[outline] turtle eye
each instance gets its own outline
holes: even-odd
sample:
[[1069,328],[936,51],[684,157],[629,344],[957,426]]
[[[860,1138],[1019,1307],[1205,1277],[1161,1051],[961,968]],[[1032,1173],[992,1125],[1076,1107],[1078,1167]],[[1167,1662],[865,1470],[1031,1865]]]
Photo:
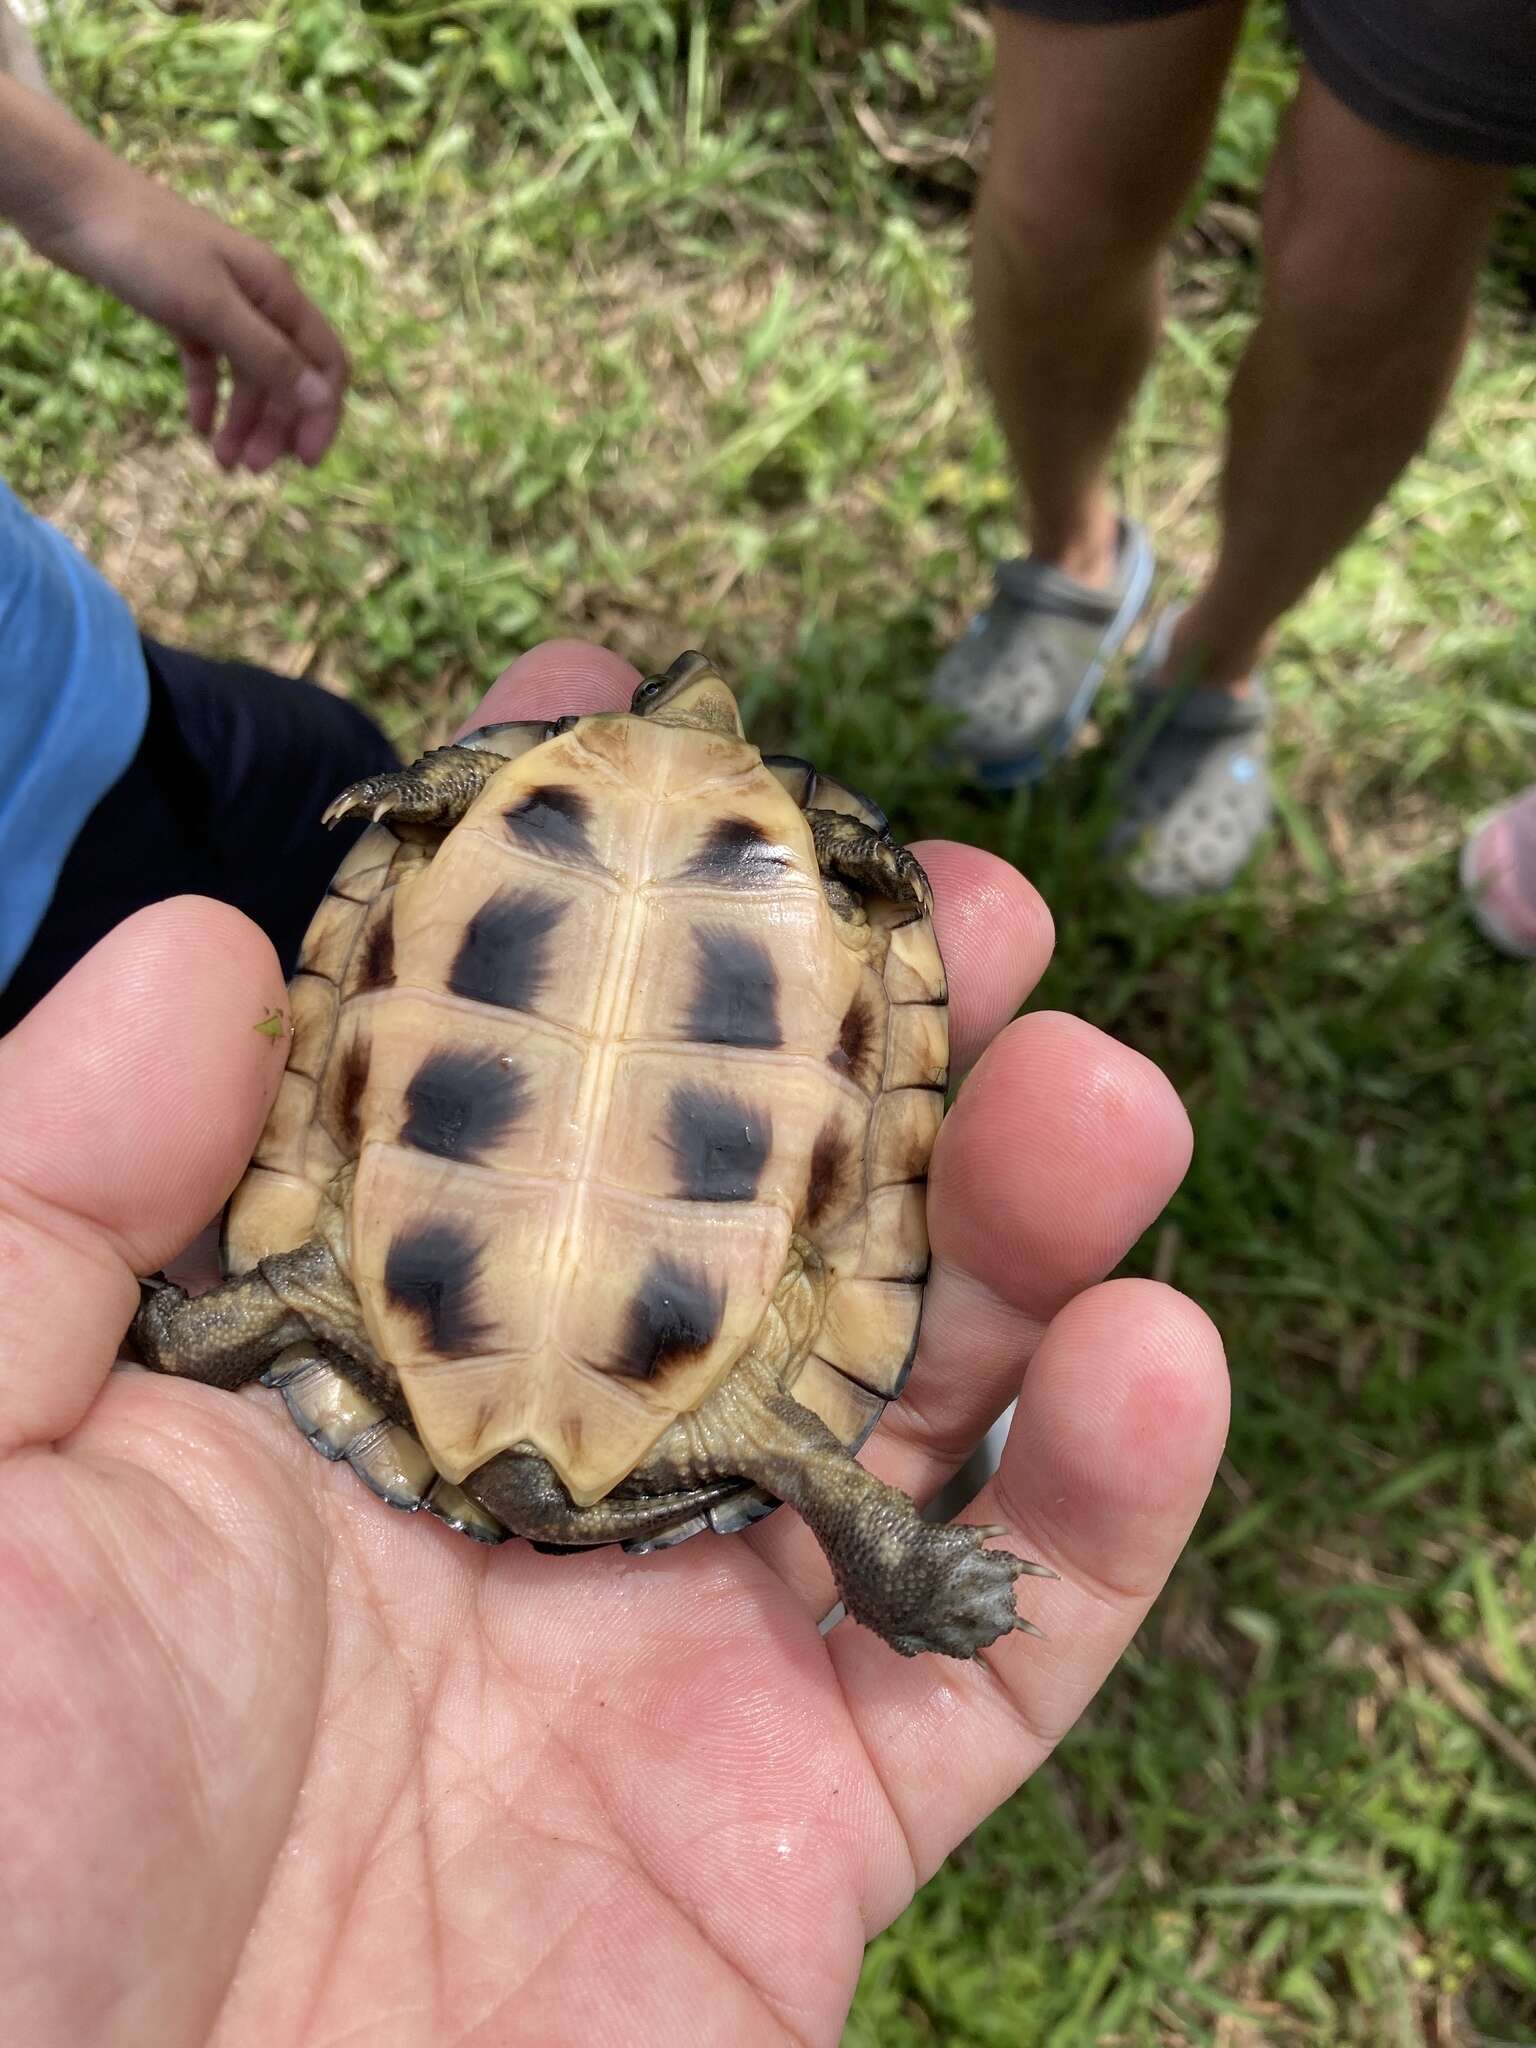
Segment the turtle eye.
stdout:
[[667,679],[663,676],[654,676],[641,684],[635,694],[633,702],[638,707],[655,702],[661,695],[667,686]]

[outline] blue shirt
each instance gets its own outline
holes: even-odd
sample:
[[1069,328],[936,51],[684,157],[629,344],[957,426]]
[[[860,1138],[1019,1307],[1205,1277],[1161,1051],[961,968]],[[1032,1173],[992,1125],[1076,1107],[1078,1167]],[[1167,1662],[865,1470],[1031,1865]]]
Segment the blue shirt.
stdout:
[[0,481],[0,987],[4,986],[25,951],[51,900],[64,859],[93,807],[128,767],[140,743],[148,714],[148,679],[138,630],[123,600],[64,536],[25,509]]

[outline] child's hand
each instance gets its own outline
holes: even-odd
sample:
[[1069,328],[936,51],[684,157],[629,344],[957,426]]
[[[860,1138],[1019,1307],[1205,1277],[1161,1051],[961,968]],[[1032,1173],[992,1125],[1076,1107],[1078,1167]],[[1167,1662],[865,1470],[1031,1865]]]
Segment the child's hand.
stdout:
[[[0,216],[12,219],[40,254],[104,287],[164,327],[181,346],[192,426],[212,442],[219,463],[260,473],[289,451],[311,466],[319,461],[335,435],[349,370],[341,341],[275,253],[121,162],[55,103],[0,73]],[[231,381],[228,408],[218,425],[221,365],[227,365]]]
[[[277,253],[110,158],[112,179],[61,233],[36,240],[40,253],[101,285],[163,327],[178,341],[185,372],[191,425],[211,441],[216,458],[228,470],[241,465],[258,475],[289,451],[313,467],[335,437],[348,376],[347,356],[335,331],[299,287],[289,267]],[[221,364],[227,364],[231,380],[228,408],[218,425]]]

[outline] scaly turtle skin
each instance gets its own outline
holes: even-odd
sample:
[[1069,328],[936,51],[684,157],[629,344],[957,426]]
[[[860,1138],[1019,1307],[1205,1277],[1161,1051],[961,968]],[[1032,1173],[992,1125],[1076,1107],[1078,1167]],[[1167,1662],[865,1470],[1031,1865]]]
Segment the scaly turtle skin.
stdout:
[[642,1550],[708,1529],[728,1533],[789,1500],[821,1540],[848,1611],[901,1651],[969,1656],[1014,1626],[1018,1558],[982,1547],[989,1530],[934,1527],[851,1456],[901,1386],[914,1352],[926,1265],[925,1180],[947,1086],[946,992],[925,876],[873,807],[796,760],[766,759],[744,738],[734,697],[699,654],[642,683],[629,712],[485,728],[401,771],[354,786],[326,814],[371,813],[375,824],[344,861],[312,925],[290,993],[293,1044],[276,1103],[225,1222],[225,1284],[200,1297],[148,1280],[132,1338],[145,1365],[229,1387],[259,1376],[280,1387],[305,1434],[399,1507],[427,1507],[466,1533],[494,1541],[510,1532],[558,1549],[618,1541]]

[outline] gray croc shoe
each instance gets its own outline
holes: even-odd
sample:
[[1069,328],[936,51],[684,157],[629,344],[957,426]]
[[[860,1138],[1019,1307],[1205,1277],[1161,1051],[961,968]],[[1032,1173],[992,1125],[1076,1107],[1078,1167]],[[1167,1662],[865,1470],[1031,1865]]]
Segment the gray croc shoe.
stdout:
[[1268,764],[1269,695],[1258,678],[1241,699],[1217,689],[1156,687],[1151,680],[1163,667],[1175,610],[1158,620],[1131,676],[1133,715],[1123,743],[1117,821],[1108,844],[1111,855],[1126,855],[1126,874],[1144,894],[1164,901],[1180,901],[1227,889],[1246,864],[1268,824],[1273,806]]
[[1107,667],[1147,602],[1155,566],[1151,545],[1139,524],[1122,518],[1115,581],[1105,592],[1093,590],[1034,558],[1007,561],[996,567],[994,600],[942,659],[930,687],[930,701],[962,719],[954,743],[984,787],[1006,790],[1036,780],[1062,754],[1087,715]]

